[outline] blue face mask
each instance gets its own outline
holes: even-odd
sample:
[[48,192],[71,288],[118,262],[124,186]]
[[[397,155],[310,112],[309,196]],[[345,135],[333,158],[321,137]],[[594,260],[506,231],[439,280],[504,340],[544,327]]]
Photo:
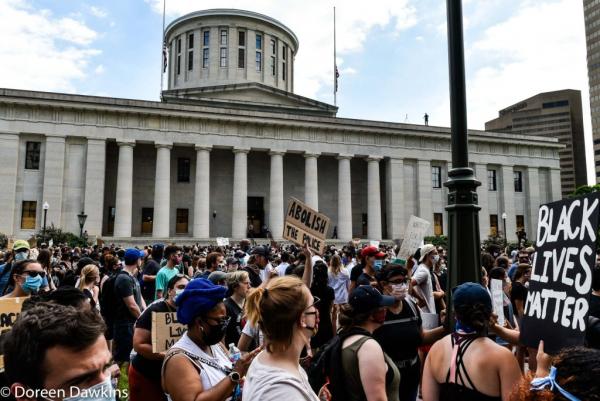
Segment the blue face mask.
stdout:
[[375,271],[380,271],[382,269],[383,265],[383,260],[375,260],[373,264],[373,267]]
[[38,292],[43,282],[43,278],[39,275],[38,275],[34,277],[27,276],[25,282],[22,286],[23,292],[24,290],[27,294],[31,294],[33,292]]
[[73,396],[64,399],[64,401],[114,401],[116,398],[116,390],[113,388],[112,383],[110,376],[104,380],[104,381],[86,389],[80,389],[72,387],[70,388],[74,389]]
[[27,259],[28,255],[28,252],[26,251],[21,251],[23,252],[19,252],[15,253],[15,254],[14,258],[16,262],[22,261]]

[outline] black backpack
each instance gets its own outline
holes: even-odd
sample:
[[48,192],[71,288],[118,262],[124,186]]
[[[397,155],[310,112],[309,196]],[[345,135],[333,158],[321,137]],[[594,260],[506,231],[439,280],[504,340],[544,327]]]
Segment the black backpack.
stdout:
[[341,332],[330,340],[314,355],[310,364],[306,370],[309,382],[316,395],[325,384],[332,396],[331,401],[343,401],[349,399],[349,397],[345,383],[345,374],[342,365],[341,357],[342,345],[345,339],[353,335],[361,334],[372,338],[372,334],[361,328],[355,327]]
[[100,301],[100,310],[103,317],[107,325],[109,326],[114,322],[114,318],[115,312],[119,301],[115,293],[115,283],[117,278],[120,274],[124,274],[128,275],[128,273],[121,270],[117,272],[112,274],[111,274],[104,284],[101,289],[99,303]]

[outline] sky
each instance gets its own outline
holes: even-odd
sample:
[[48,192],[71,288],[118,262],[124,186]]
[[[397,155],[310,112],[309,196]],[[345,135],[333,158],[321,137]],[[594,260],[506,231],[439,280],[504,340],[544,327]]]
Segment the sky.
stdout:
[[[422,124],[424,113],[429,114],[429,125],[450,126],[445,1],[440,0],[214,0],[166,0],[166,23],[188,12],[211,8],[237,8],[259,12],[276,18],[295,32],[301,45],[295,59],[295,93],[333,104],[333,7],[336,6],[337,36],[337,62],[340,73],[337,101],[340,117]],[[0,0],[0,87],[152,100],[159,100],[160,86],[163,0]],[[485,122],[497,117],[499,110],[538,93],[563,89],[576,89],[582,92],[589,183],[595,183],[587,73],[583,5],[581,0],[463,0],[468,121],[470,129],[484,129]]]

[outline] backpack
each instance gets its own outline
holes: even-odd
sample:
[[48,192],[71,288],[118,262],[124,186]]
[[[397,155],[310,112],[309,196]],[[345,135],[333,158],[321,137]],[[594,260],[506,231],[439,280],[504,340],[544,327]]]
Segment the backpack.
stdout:
[[310,364],[306,370],[309,382],[315,394],[319,394],[322,387],[326,385],[331,395],[331,401],[341,401],[350,399],[345,384],[345,375],[341,361],[342,344],[346,338],[358,334],[372,337],[371,333],[361,328],[354,327],[341,332],[330,340],[314,355]]
[[126,272],[121,270],[113,274],[108,278],[104,284],[101,289],[99,303],[100,301],[100,310],[103,317],[107,325],[110,326],[114,321],[114,316],[118,305],[119,299],[117,299],[115,292],[115,284],[117,277],[121,274],[129,274]]

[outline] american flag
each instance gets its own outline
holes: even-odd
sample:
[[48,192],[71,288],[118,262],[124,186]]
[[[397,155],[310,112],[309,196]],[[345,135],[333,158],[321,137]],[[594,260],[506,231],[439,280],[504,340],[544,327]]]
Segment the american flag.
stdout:
[[335,69],[335,92],[339,91],[338,90],[338,79],[340,75],[336,64]]
[[163,47],[162,51],[163,57],[163,73],[166,72],[167,66],[167,48],[166,43],[163,43]]

